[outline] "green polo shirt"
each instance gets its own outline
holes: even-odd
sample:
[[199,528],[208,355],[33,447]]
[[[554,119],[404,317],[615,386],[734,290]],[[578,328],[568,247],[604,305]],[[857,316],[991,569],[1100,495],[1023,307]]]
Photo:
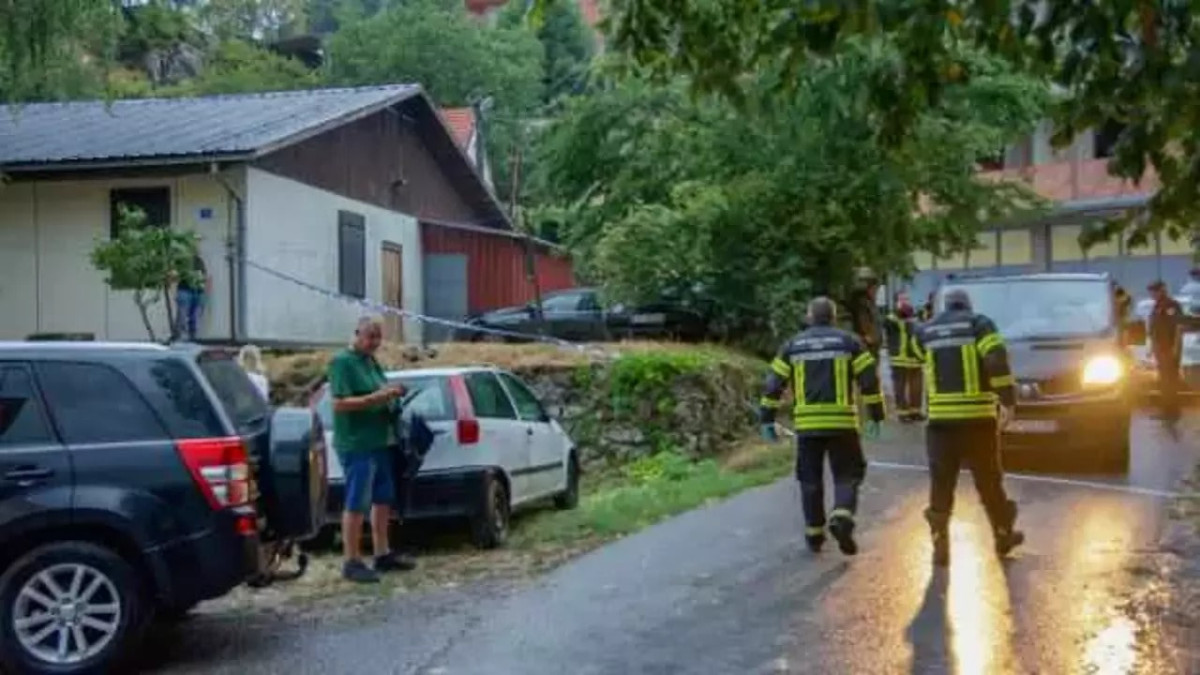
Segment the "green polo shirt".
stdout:
[[[393,442],[394,434],[393,405],[389,403],[361,410],[333,413],[334,448],[338,453],[367,452],[383,449]],[[351,349],[347,349],[338,353],[331,361],[328,367],[328,378],[331,394],[334,399],[367,395],[385,387],[387,382],[384,371],[374,358]]]

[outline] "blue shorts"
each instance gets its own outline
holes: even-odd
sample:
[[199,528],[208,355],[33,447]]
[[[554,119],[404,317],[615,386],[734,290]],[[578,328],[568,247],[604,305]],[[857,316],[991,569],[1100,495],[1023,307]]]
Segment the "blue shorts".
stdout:
[[396,501],[394,481],[394,464],[393,451],[389,449],[339,453],[339,459],[343,468],[345,479],[345,511],[365,514],[371,505],[394,506]]

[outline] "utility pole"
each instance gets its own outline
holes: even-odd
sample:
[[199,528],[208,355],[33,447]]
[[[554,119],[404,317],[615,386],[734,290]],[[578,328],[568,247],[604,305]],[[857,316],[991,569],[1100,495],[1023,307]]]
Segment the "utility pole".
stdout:
[[541,295],[536,270],[536,258],[532,236],[525,224],[523,218],[523,214],[518,205],[521,184],[522,154],[519,136],[513,145],[513,154],[511,166],[511,190],[509,208],[510,218],[523,236],[525,269],[526,277],[534,292],[535,314],[535,323],[539,334],[545,334],[544,315]]

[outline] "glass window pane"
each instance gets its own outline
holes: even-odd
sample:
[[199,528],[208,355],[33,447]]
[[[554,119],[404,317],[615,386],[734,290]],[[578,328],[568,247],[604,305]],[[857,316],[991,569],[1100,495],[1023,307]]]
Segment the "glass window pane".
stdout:
[[508,390],[515,402],[521,419],[528,421],[539,421],[545,418],[544,410],[539,400],[528,388],[525,384],[510,374],[505,373],[501,375]]
[[466,378],[466,383],[472,402],[476,416],[480,418],[517,419],[517,415],[512,403],[496,378],[492,373],[481,372],[469,374]]
[[35,394],[29,370],[23,366],[2,366],[0,370],[0,448],[12,446],[53,442],[53,438],[39,401]]
[[404,414],[420,414],[426,421],[445,421],[454,420],[455,412],[446,377],[426,377],[399,377],[392,381],[406,388],[406,400],[409,392],[415,392],[404,408]]
[[1002,230],[1000,237],[1000,265],[1027,265],[1032,263],[1032,235],[1028,229],[1014,229],[1012,230]]
[[1051,228],[1051,252],[1053,261],[1073,261],[1082,260],[1084,255],[1079,243],[1079,237],[1082,232],[1082,225],[1056,225]]
[[203,355],[199,362],[200,369],[214,390],[231,421],[241,430],[260,424],[268,419],[270,414],[270,407],[247,374],[233,358],[219,354]]
[[995,231],[979,232],[976,239],[976,247],[970,250],[968,258],[969,267],[973,269],[991,269],[997,265],[997,248],[996,243],[997,235]]
[[89,444],[119,442],[130,442],[165,439],[169,436],[144,399],[123,375],[113,368],[104,365],[63,362],[49,362],[37,364],[37,373],[52,414],[65,442],[69,444]]

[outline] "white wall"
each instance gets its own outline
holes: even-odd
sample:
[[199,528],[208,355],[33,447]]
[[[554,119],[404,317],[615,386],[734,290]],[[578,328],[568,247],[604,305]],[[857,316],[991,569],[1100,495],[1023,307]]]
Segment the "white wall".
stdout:
[[[331,291],[338,290],[338,210],[348,210],[364,216],[366,228],[366,299],[380,303],[382,296],[381,260],[384,241],[402,246],[403,307],[408,311],[422,312],[423,296],[420,232],[416,218],[350,199],[251,167],[247,172],[246,257],[250,261]],[[354,323],[366,310],[347,301],[330,298],[247,265],[246,276],[246,332],[249,340],[324,343],[345,343],[351,336]],[[407,322],[404,331],[406,341],[420,340],[420,324]]]
[[[201,237],[201,252],[213,282],[208,309],[201,321],[199,337],[220,339],[229,337],[229,277],[225,251],[229,220],[229,201],[225,190],[215,177],[203,174],[148,179],[15,182],[0,185],[0,339],[20,339],[37,332],[88,332],[100,339],[128,340],[148,337],[129,292],[110,292],[88,258],[97,241],[107,239],[110,232],[110,190],[123,187],[164,186],[171,188],[173,227],[197,232]],[[165,310],[159,304],[152,319],[162,338],[166,331]],[[240,176],[230,177],[235,189],[240,189]]]

